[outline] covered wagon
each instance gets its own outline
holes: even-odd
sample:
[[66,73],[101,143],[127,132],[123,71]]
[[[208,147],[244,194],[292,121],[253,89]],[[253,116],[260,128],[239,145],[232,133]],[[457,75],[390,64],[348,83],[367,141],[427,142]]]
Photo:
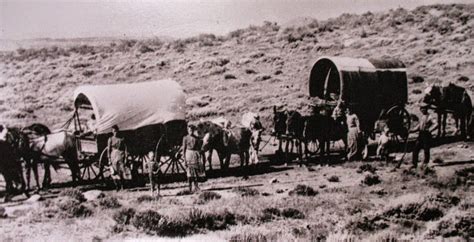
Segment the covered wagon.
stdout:
[[[184,167],[180,149],[183,136],[186,135],[185,106],[185,97],[182,87],[174,80],[160,80],[156,81],[122,84],[100,85],[91,85],[78,87],[74,93],[74,100],[75,112],[70,125],[74,128],[77,139],[78,153],[82,162],[82,169],[81,174],[84,179],[95,179],[103,176],[109,171],[105,168],[109,165],[107,147],[107,140],[110,135],[113,126],[117,125],[126,142],[128,163],[132,166],[132,177],[138,174],[139,170],[143,172],[148,161],[152,160],[159,162],[163,172],[171,172],[176,173],[184,171]],[[91,129],[85,125],[93,114],[95,118],[92,133],[87,133],[85,129]]]
[[338,103],[342,103],[346,106],[350,106],[359,117],[361,129],[365,134],[373,136],[376,130],[374,126],[377,120],[382,119],[386,119],[391,132],[402,138],[406,141],[410,125],[410,117],[405,108],[408,98],[407,74],[405,65],[401,61],[393,59],[372,59],[341,57],[320,57],[314,64],[311,70],[309,81],[309,93],[311,97],[317,97],[322,100],[327,105],[334,106]]

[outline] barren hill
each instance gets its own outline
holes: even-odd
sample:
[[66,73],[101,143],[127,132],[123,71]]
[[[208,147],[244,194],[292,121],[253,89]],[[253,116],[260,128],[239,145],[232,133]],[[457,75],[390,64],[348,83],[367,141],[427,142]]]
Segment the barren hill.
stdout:
[[[151,39],[135,40],[80,41],[76,46],[70,41],[63,45],[9,51],[0,53],[0,119],[11,125],[21,125],[33,122],[41,122],[50,125],[59,125],[68,118],[73,107],[72,92],[78,85],[145,81],[171,77],[180,82],[187,92],[189,109],[188,118],[192,120],[223,115],[235,120],[245,111],[261,112],[264,120],[269,121],[273,105],[282,105],[303,110],[308,100],[308,81],[310,69],[319,56],[328,55],[381,58],[392,57],[402,60],[408,66],[410,105],[416,104],[426,83],[454,82],[473,91],[474,61],[473,49],[474,43],[474,5],[435,5],[418,7],[412,11],[397,9],[382,13],[367,13],[360,15],[344,14],[337,18],[324,21],[307,20],[284,27],[268,22],[260,26],[252,26],[234,31],[224,36],[205,34],[186,39],[170,40]],[[424,77],[424,83],[411,81],[414,76]]]

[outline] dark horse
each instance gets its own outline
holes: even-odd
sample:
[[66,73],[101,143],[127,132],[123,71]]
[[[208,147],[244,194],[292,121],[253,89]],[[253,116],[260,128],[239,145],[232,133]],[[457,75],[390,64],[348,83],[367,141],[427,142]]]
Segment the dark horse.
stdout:
[[451,83],[447,86],[441,87],[436,85],[432,85],[425,90],[425,95],[423,99],[425,103],[433,106],[438,116],[438,136],[445,136],[446,132],[446,123],[447,113],[453,113],[456,125],[456,129],[458,129],[460,124],[461,137],[466,138],[469,132],[472,110],[472,102],[465,88],[464,88]]
[[335,120],[329,116],[327,110],[323,109],[319,110],[315,109],[312,114],[313,115],[303,117],[304,121],[303,141],[305,148],[305,154],[308,158],[309,151],[307,146],[309,142],[318,142],[321,156],[325,156],[330,154],[330,142],[333,141],[343,140],[346,145],[347,133],[347,128],[339,122]]
[[[42,161],[44,164],[44,170],[45,172],[43,182],[43,187],[48,187],[51,182],[50,169],[50,164],[57,165],[58,159],[62,158],[68,165],[71,171],[73,183],[74,185],[80,179],[77,153],[75,136],[64,131],[54,133],[50,133],[46,126],[39,124],[35,124],[25,128],[22,131],[29,134],[29,144],[28,156],[33,160],[32,163],[33,169],[36,173],[36,165]],[[38,176],[35,173],[35,178]]]
[[[25,182],[23,176],[22,167],[19,154],[21,143],[16,138],[15,132],[18,130],[13,128],[8,131],[7,135],[6,140],[0,140],[0,172],[3,176],[6,184],[6,193],[4,198],[4,202],[8,202],[11,196],[15,194],[15,185],[20,185],[20,192],[24,193],[28,197],[29,195],[25,186]],[[2,125],[2,129],[4,128]]]
[[277,111],[277,109],[274,105],[273,112],[273,135],[279,140],[279,144],[278,153],[283,153],[282,146],[283,140],[286,140],[285,155],[288,156],[290,149],[290,143],[292,147],[294,142],[297,148],[297,152],[300,160],[302,160],[302,147],[301,142],[303,139],[304,124],[304,120],[302,116],[299,112],[293,110]]
[[209,121],[199,122],[197,126],[198,135],[203,138],[203,151],[208,153],[203,162],[208,161],[210,170],[212,170],[212,154],[213,150],[216,150],[219,158],[221,169],[227,169],[230,164],[230,159],[232,154],[238,154],[240,157],[240,162],[242,167],[249,164],[249,151],[251,143],[251,132],[248,128],[242,127],[235,127],[231,129],[231,135],[228,142],[224,142],[224,132],[227,132],[222,127]]

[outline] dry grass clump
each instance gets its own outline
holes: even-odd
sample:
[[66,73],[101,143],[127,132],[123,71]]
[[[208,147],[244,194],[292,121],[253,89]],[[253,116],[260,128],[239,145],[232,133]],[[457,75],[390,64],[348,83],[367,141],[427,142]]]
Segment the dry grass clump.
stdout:
[[197,204],[204,204],[212,200],[217,200],[221,198],[221,195],[215,192],[209,191],[205,191],[201,193],[200,193],[196,201]]
[[455,206],[459,203],[460,199],[455,196],[449,196],[442,193],[425,197],[422,201],[417,202],[403,203],[389,208],[382,214],[386,217],[394,218],[411,219],[422,221],[428,221],[438,219],[444,215],[443,211],[450,207]]
[[106,196],[104,197],[99,199],[98,201],[99,205],[103,208],[110,209],[120,208],[122,205],[118,200],[116,197],[110,196]]
[[227,210],[220,211],[216,212],[204,212],[198,209],[192,209],[184,219],[190,226],[196,230],[206,229],[211,231],[218,230],[226,229],[230,225],[236,225],[236,216],[232,213]]
[[304,213],[297,209],[293,208],[285,208],[281,213],[283,217],[287,218],[300,219],[304,219],[305,217]]
[[93,213],[92,209],[91,209],[80,202],[74,199],[68,198],[64,199],[63,199],[56,203],[56,206],[68,217],[72,217],[76,218],[81,217],[87,217],[92,215]]
[[140,196],[135,200],[139,203],[147,202],[156,201],[158,200],[158,198],[153,196],[147,195],[142,195]]
[[327,180],[330,182],[339,182],[340,180],[338,176],[334,175],[330,176]]
[[474,216],[470,215],[464,216],[466,215],[460,215],[453,218],[444,219],[439,222],[434,229],[432,229],[427,233],[426,238],[429,239],[440,236],[444,238],[455,237],[461,237],[467,240],[467,241],[474,236]]
[[263,242],[272,241],[270,237],[269,239],[266,235],[259,233],[242,233],[238,234],[232,235],[230,239],[228,240],[231,242],[244,242],[242,241],[251,242],[249,241]]
[[247,187],[236,187],[238,188],[234,188],[233,191],[239,194],[243,197],[250,196],[256,196],[260,194],[259,191],[253,188]]
[[319,192],[313,189],[313,188],[306,185],[298,184],[294,189],[289,192],[289,195],[294,196],[292,195],[305,196],[316,196]]
[[69,197],[62,197],[52,201],[48,201],[42,204],[42,206],[37,210],[33,211],[31,219],[34,221],[41,222],[45,219],[51,219],[74,218],[79,218],[91,216],[94,213],[91,207],[73,198]]
[[422,228],[422,223],[435,220],[443,217],[447,210],[459,203],[459,198],[441,193],[424,197],[418,196],[407,197],[394,205],[390,205],[384,210],[373,215],[366,215],[362,217],[351,221],[347,223],[346,228],[351,232],[358,234],[368,232],[372,233],[389,227],[393,224],[397,224],[401,226],[401,228],[407,228],[412,232]]
[[189,195],[193,194],[192,191],[191,191],[188,189],[182,189],[184,190],[181,190],[175,195],[180,196]]
[[136,213],[135,209],[131,208],[122,208],[114,213],[113,215],[113,219],[117,224],[122,225],[129,225],[132,219],[135,215]]
[[260,215],[259,215],[258,219],[263,222],[270,222],[270,221],[282,218],[297,219],[304,219],[305,217],[304,213],[297,209],[293,208],[286,208],[282,210],[279,209],[274,207],[270,207],[262,210]]
[[114,216],[114,220],[118,223],[112,229],[115,231],[119,232],[123,230],[125,225],[131,224],[136,228],[150,234],[161,236],[176,237],[180,237],[196,233],[204,230],[208,230],[212,231],[225,229],[232,225],[236,225],[236,218],[234,214],[226,210],[217,212],[204,212],[197,209],[193,209],[186,215],[174,217],[164,216],[155,211],[151,210],[136,212],[132,209],[119,210]]
[[80,202],[85,202],[86,200],[86,199],[83,194],[82,191],[76,188],[68,188],[64,190],[58,195],[62,196],[66,196],[74,199]]
[[363,180],[362,179],[361,184],[366,184],[364,185],[370,186],[375,185],[381,183],[380,177],[378,175],[368,174],[367,174]]
[[361,165],[360,165],[357,171],[357,173],[369,172],[373,174],[376,172],[376,168],[370,164],[363,164]]

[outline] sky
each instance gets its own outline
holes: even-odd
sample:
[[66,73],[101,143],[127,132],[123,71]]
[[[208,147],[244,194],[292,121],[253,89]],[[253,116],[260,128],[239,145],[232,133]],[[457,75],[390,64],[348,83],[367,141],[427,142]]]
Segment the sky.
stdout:
[[167,36],[172,37],[188,37],[203,33],[225,34],[233,30],[251,25],[260,25],[265,21],[277,22],[282,24],[301,17],[311,17],[321,20],[338,16],[343,13],[363,13],[368,11],[375,12],[401,7],[411,10],[417,6],[438,3],[474,3],[474,0],[302,0],[153,0],[79,0],[0,0],[0,39],[14,40],[44,38],[118,37],[131,38]]

